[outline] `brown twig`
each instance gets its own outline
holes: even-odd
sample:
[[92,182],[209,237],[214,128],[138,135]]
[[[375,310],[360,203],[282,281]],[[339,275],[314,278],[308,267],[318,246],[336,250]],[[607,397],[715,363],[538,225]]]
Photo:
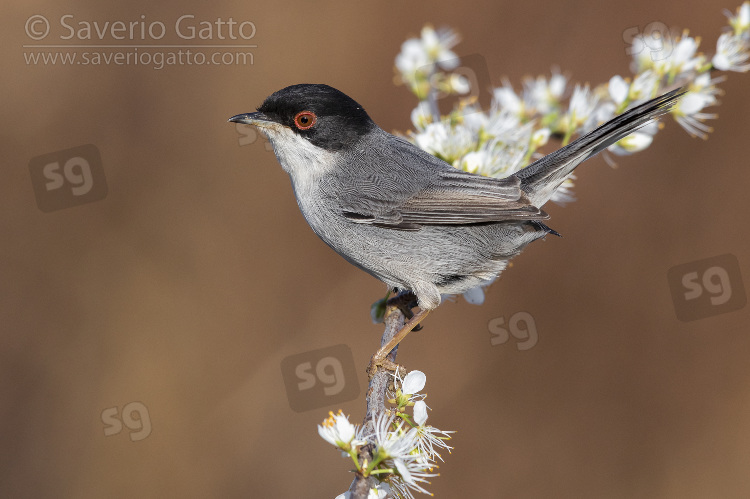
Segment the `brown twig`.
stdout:
[[[374,427],[374,421],[377,416],[385,412],[385,403],[388,386],[393,383],[393,375],[384,369],[378,369],[370,380],[366,397],[367,409],[363,424],[367,431],[372,431]],[[410,306],[414,299],[413,295],[409,293],[400,295],[388,301],[384,317],[385,325],[385,330],[381,339],[381,347],[387,344],[403,327],[406,321],[404,310],[410,310]],[[362,473],[358,472],[350,487],[351,499],[367,499],[370,489],[377,486],[378,480],[371,476],[366,478]],[[366,445],[359,448],[358,459],[361,468],[364,461],[371,462],[373,458],[372,451],[374,450],[372,445]],[[390,361],[395,363],[398,347],[397,345],[386,358]]]

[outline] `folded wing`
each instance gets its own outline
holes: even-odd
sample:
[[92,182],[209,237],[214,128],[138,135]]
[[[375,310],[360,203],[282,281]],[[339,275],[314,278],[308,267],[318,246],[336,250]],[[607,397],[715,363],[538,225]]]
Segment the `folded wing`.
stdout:
[[464,225],[519,220],[538,221],[548,219],[548,214],[531,204],[521,188],[521,180],[515,177],[500,179],[481,176],[460,171],[410,144],[394,137],[396,150],[381,158],[383,169],[377,179],[358,178],[357,196],[347,198],[345,193],[339,198],[344,216],[356,223],[370,224],[401,230],[417,230],[424,225]]

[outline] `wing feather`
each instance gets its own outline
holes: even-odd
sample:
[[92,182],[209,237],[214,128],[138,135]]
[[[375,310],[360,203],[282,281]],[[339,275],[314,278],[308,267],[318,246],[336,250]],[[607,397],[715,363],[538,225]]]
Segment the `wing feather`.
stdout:
[[379,161],[378,176],[347,175],[347,178],[357,178],[357,188],[338,193],[338,199],[343,208],[342,213],[352,222],[404,230],[417,230],[423,225],[461,225],[521,220],[538,221],[550,218],[545,212],[531,204],[521,188],[521,180],[514,176],[498,179],[469,173],[458,170],[400,138],[391,136],[386,152],[363,151],[357,161]]

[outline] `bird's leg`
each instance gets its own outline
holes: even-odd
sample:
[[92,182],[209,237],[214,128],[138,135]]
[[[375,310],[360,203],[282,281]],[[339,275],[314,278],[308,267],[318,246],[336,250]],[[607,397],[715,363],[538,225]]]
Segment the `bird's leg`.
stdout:
[[415,315],[384,345],[378,350],[372,358],[367,370],[370,379],[376,373],[379,366],[381,366],[388,370],[394,370],[398,369],[398,365],[386,358],[392,350],[397,347],[400,342],[427,316],[430,311],[428,308]]
[[[403,314],[407,320],[411,320],[414,316],[412,309],[417,306],[417,299],[415,294],[411,291],[403,291],[399,292],[395,287],[394,289],[397,293],[397,295],[387,301],[386,305],[391,305],[397,307]],[[418,331],[422,329],[422,326],[418,324],[413,330]]]

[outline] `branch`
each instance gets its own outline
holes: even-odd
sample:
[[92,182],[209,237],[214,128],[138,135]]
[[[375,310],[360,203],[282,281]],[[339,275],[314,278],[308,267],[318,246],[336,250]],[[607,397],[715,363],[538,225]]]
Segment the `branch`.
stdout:
[[[373,422],[378,415],[385,412],[385,404],[387,389],[393,382],[393,376],[381,368],[374,374],[370,380],[366,397],[367,409],[363,424],[368,432],[374,429]],[[402,294],[387,302],[384,319],[385,325],[385,330],[381,339],[381,346],[385,345],[393,338],[396,333],[402,329],[406,321],[405,315],[402,310],[408,301],[414,300],[414,296],[410,294]],[[350,487],[351,499],[367,499],[370,489],[375,488],[379,482],[373,476],[365,477],[358,472]],[[360,448],[358,454],[358,460],[362,468],[365,461],[372,462],[374,445],[367,445]],[[390,352],[387,358],[390,362],[395,362],[398,346]]]

